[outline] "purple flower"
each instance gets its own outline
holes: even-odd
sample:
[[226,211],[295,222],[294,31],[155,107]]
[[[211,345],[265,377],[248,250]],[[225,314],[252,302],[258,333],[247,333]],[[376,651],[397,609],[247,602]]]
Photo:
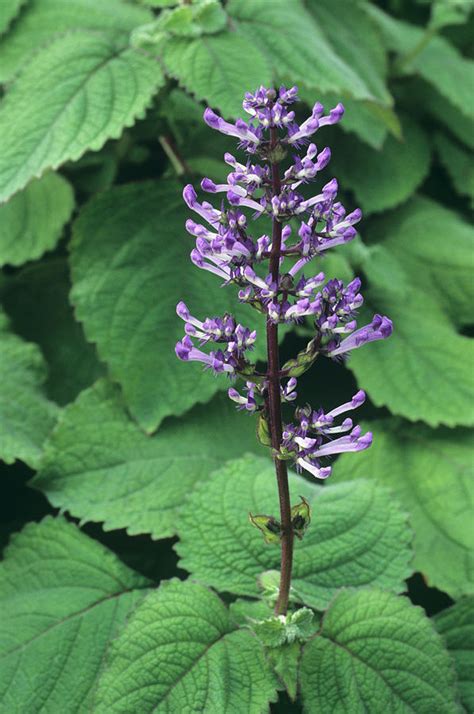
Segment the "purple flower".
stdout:
[[[368,432],[362,435],[360,426],[354,426],[351,418],[345,418],[340,425],[335,425],[335,418],[360,406],[365,400],[365,393],[361,390],[354,395],[352,400],[326,413],[322,410],[313,411],[309,406],[295,410],[296,423],[285,424],[281,449],[283,457],[292,459],[298,471],[306,470],[318,479],[325,479],[331,474],[331,467],[322,465],[321,461],[327,457],[346,452],[356,452],[368,448],[372,442],[372,434]],[[343,436],[334,437],[339,434]]]
[[[311,140],[313,133],[342,120],[344,105],[338,104],[327,113],[320,102],[315,103],[309,116],[301,123],[297,123],[294,105],[298,98],[297,87],[273,89],[261,86],[254,92],[245,94],[243,107],[250,120],[226,121],[209,108],[204,111],[204,120],[212,129],[236,138],[248,157],[241,161],[229,152],[223,157],[230,170],[222,184],[204,177],[200,190],[215,195],[216,205],[200,199],[192,185],[184,187],[183,198],[203,223],[188,219],[185,228],[195,241],[190,258],[196,266],[217,276],[223,285],[236,284],[239,299],[261,312],[267,323],[298,323],[310,317],[314,328],[314,335],[302,357],[306,366],[320,353],[332,358],[344,358],[350,351],[370,342],[389,337],[393,325],[387,316],[375,315],[370,325],[357,328],[357,313],[363,302],[360,279],[356,278],[346,285],[335,277],[327,281],[323,272],[314,270],[305,276],[309,262],[322,256],[329,250],[353,240],[362,214],[359,208],[348,212],[338,199],[338,181],[332,177],[311,195],[303,191],[306,184],[316,180],[331,160],[330,147],[319,149]],[[244,389],[230,388],[228,394],[237,407],[251,414],[262,411],[268,416],[269,391],[273,388],[267,373],[257,373],[246,357],[254,345],[256,333],[236,323],[231,314],[198,321],[181,302],[176,310],[185,323],[185,336],[176,346],[176,356],[185,361],[199,361],[217,373],[245,377]],[[361,390],[350,401],[326,413],[306,407],[295,410],[295,423],[285,425],[280,457],[293,460],[298,470],[305,469],[318,478],[326,478],[332,471],[324,459],[339,453],[362,450],[371,445],[371,433],[363,434],[347,415],[338,425],[335,419],[363,403],[365,395]],[[280,383],[280,396],[282,403],[296,400],[296,380],[289,369]],[[254,229],[255,221],[264,215],[273,222],[273,237]],[[286,168],[274,181],[274,164],[289,154]]]

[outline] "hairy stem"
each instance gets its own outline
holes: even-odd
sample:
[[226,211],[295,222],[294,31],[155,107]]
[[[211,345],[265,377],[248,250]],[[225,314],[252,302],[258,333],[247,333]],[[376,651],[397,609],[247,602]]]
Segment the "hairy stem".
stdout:
[[[291,506],[286,462],[274,457],[279,496],[280,510],[280,518],[282,531],[281,540],[281,562],[279,596],[275,608],[275,614],[286,614],[288,606],[291,579],[293,552],[293,530],[291,520]],[[280,371],[278,337],[278,325],[273,323],[268,318],[266,327],[267,339],[268,369],[268,413],[272,447],[276,452],[280,449],[282,434],[281,401],[280,392]],[[270,271],[274,281],[278,281],[281,251],[282,223],[274,217],[272,233],[272,247],[270,255]],[[278,164],[273,162],[271,166],[272,176],[272,195],[280,194],[281,184]],[[272,149],[277,145],[277,131],[274,127],[271,131],[271,141]]]

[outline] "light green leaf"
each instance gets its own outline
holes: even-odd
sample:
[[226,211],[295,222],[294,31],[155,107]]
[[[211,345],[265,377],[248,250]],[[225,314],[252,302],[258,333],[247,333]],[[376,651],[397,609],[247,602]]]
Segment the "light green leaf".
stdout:
[[435,135],[435,145],[441,161],[450,177],[454,187],[458,193],[468,197],[474,202],[474,169],[472,157],[466,150],[451,140],[445,134],[439,133]]
[[147,437],[129,417],[118,391],[103,381],[80,395],[75,403],[67,407],[45,450],[41,471],[32,481],[33,486],[44,491],[51,503],[86,521],[104,521],[104,529],[127,528],[130,534],[151,533],[154,538],[169,537],[175,533],[179,522],[179,510],[184,499],[200,480],[207,481],[209,475],[223,460],[237,456],[242,450],[257,449],[254,420],[237,412],[224,395],[204,407],[197,407],[184,419],[167,421],[153,437]]
[[182,414],[197,402],[206,402],[219,390],[229,386],[225,377],[216,379],[198,363],[191,364],[180,362],[174,353],[175,343],[184,336],[184,323],[176,316],[176,304],[182,299],[199,319],[230,311],[247,325],[264,325],[264,318],[246,306],[239,306],[232,288],[221,289],[219,279],[192,265],[189,256],[194,243],[183,227],[188,213],[181,196],[182,190],[180,184],[163,182],[123,186],[102,194],[85,208],[75,225],[71,251],[71,260],[73,284],[72,299],[88,339],[97,343],[99,355],[109,366],[112,376],[121,384],[132,414],[147,431],[154,431],[165,416]]
[[365,291],[367,308],[361,311],[359,322],[361,326],[368,323],[375,312],[386,314],[394,321],[394,331],[390,338],[354,350],[348,359],[348,367],[355,373],[359,385],[367,391],[375,405],[388,407],[392,413],[414,421],[421,420],[434,427],[440,425],[453,426],[460,425],[469,426],[474,424],[474,384],[472,378],[472,365],[474,361],[474,341],[465,336],[459,335],[445,313],[426,291],[416,290],[408,283],[400,289],[391,286],[390,277],[385,285]]
[[[344,92],[356,98],[373,99],[373,93],[361,76],[336,53],[321,30],[299,0],[272,0],[271,12],[267,0],[230,0],[227,6],[227,11],[243,30],[265,53],[272,65],[274,72],[283,79],[322,91]],[[265,83],[263,79],[247,85],[247,90]]]
[[163,75],[155,61],[103,35],[78,31],[58,38],[29,63],[7,93],[0,107],[0,202],[6,200],[17,191],[24,187],[31,178],[38,177],[48,168],[56,168],[68,160],[76,160],[88,149],[99,150],[107,139],[119,137],[124,127],[132,125],[138,117],[142,117],[153,95],[163,83]]
[[39,348],[35,345],[26,342],[8,330],[8,320],[0,309],[0,458],[7,463],[13,463],[16,459],[20,459],[33,468],[37,467],[41,454],[43,444],[54,425],[59,412],[58,407],[45,397],[42,386],[46,378],[46,367]]
[[362,590],[358,592],[344,591],[338,594],[324,617],[320,634],[304,647],[300,670],[301,690],[305,713],[310,714],[363,714],[370,712],[433,714],[457,714],[459,710],[456,699],[452,664],[439,636],[420,608],[414,607],[407,600],[379,590]]
[[148,582],[121,563],[116,556],[101,545],[86,536],[74,525],[61,518],[46,517],[40,524],[31,523],[13,538],[6,552],[6,559],[0,566],[0,604],[2,615],[0,626],[0,695],[2,712],[66,712],[70,714],[91,712],[91,696],[109,644],[124,624],[129,613],[141,597]]
[[[334,0],[311,0],[308,4],[310,11],[315,18],[317,26],[321,30],[336,52],[338,57],[345,61],[350,68],[362,79],[374,97],[383,104],[390,105],[394,103],[386,85],[387,64],[386,51],[374,23],[358,3],[351,0],[339,0],[335,4]],[[359,41],[354,42],[354,37],[358,37]]]
[[25,262],[39,258],[43,253],[54,248],[61,235],[63,227],[70,217],[74,206],[74,197],[71,185],[59,174],[49,173],[39,179],[35,179],[22,191],[16,195],[6,204],[0,206],[0,266],[7,264],[18,266]]
[[432,36],[418,27],[392,17],[373,4],[367,2],[364,6],[371,17],[375,20],[383,34],[387,47],[399,53],[400,57],[396,67],[404,74],[416,73],[431,84],[466,116],[474,117],[474,93],[472,89],[474,82],[474,62],[463,57],[455,47],[442,37]]
[[474,711],[474,597],[469,597],[461,600],[448,609],[438,614],[434,619],[434,623],[454,661],[461,701],[468,713]]
[[[469,324],[472,320],[472,306],[474,302],[474,282],[472,278],[474,267],[474,253],[473,248],[474,232],[471,226],[455,213],[427,198],[419,196],[415,198],[392,214],[385,216],[371,226],[367,234],[371,243],[382,243],[382,250],[378,245],[371,250],[366,261],[361,266],[371,282],[376,282],[374,272],[387,260],[387,251],[397,260],[406,276],[407,282],[411,282],[425,292],[427,301],[436,298],[457,324]],[[391,288],[398,283],[394,278],[394,268],[392,263],[392,275]],[[406,286],[400,286],[403,291]]]
[[[375,490],[371,484],[360,480],[355,487],[328,486],[323,489],[291,473],[289,480],[293,503],[301,493],[312,503],[313,520],[303,540],[296,542],[293,575],[294,589],[302,602],[317,609],[324,609],[340,586],[376,584],[400,592],[403,588],[403,580],[411,573],[409,544],[411,536],[405,517],[385,490]],[[280,559],[279,547],[263,545],[260,535],[246,520],[248,510],[278,515],[278,499],[274,468],[268,460],[250,455],[227,464],[198,487],[185,504],[178,526],[180,541],[175,547],[181,558],[180,566],[192,573],[194,577],[222,591],[251,596],[257,596],[257,578],[263,571],[279,567]]]
[[265,57],[255,45],[242,34],[233,31],[214,35],[205,35],[195,39],[191,39],[174,37],[165,42],[162,48],[162,59],[167,73],[177,79],[179,84],[199,100],[204,100],[213,107],[217,108],[226,116],[239,116],[242,112],[242,100],[245,92],[262,84],[267,85],[272,83],[270,68]]
[[409,513],[415,533],[415,567],[423,573],[429,584],[450,593],[453,597],[474,591],[474,534],[471,525],[471,517],[474,500],[472,441],[468,430],[439,429],[434,431],[420,424],[413,426],[394,419],[369,423],[374,435],[374,444],[356,460],[344,455],[335,463],[334,471],[335,481],[356,479],[361,476],[374,479],[392,489],[397,495]]
[[2,0],[0,7],[0,35],[7,31],[11,23],[18,15],[22,7],[26,2],[28,0]]
[[413,122],[405,119],[403,123],[403,138],[401,142],[392,136],[388,137],[381,151],[374,150],[349,137],[340,136],[339,141],[333,152],[333,170],[340,180],[344,188],[351,188],[363,210],[367,214],[391,208],[408,199],[425,178],[429,170],[431,152],[429,143],[423,131]]
[[456,24],[454,25],[466,23],[469,16],[474,8],[474,4],[473,0],[434,0],[432,5],[429,26],[438,30],[446,26]]
[[[59,36],[69,31],[86,30],[105,31],[110,37],[119,36],[126,37],[135,27],[148,21],[152,17],[147,9],[119,0],[100,0],[100,4],[93,0],[31,0],[28,3],[6,37],[0,43],[0,82],[10,81],[25,62]],[[1,1],[0,19],[5,0]],[[13,1],[7,0],[9,4]]]
[[45,384],[45,389],[48,396],[61,405],[71,402],[81,391],[89,386],[104,373],[104,369],[97,359],[93,346],[86,342],[81,326],[75,319],[68,297],[70,287],[67,261],[59,258],[30,265],[20,273],[7,280],[3,285],[2,298],[6,310],[12,320],[13,328],[20,336],[29,341],[35,342],[40,346],[48,364],[48,378]]
[[182,712],[232,712],[236,714],[259,714],[268,711],[268,702],[276,700],[275,682],[258,641],[248,630],[235,630],[228,610],[216,595],[200,585],[173,580],[161,585],[159,589],[146,597],[136,610],[124,630],[112,646],[108,666],[100,680],[94,710],[95,714],[128,714],[132,712],[153,712],[167,714]]

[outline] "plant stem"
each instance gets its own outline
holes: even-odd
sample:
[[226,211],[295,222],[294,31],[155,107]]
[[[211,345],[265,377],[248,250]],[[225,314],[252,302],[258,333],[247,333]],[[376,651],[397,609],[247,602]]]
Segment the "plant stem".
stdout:
[[[286,614],[288,606],[291,579],[293,552],[293,529],[291,519],[291,508],[286,461],[279,460],[275,455],[274,459],[279,495],[281,530],[281,561],[279,594],[275,609],[275,614]],[[278,325],[267,319],[266,331],[267,335],[268,371],[268,411],[272,448],[277,452],[280,448],[282,437],[281,401],[280,392],[280,371],[278,337]],[[274,281],[278,282],[281,251],[282,223],[274,217],[272,229],[272,247],[270,255],[270,271]],[[278,163],[271,163],[272,179],[272,195],[280,194],[281,184]],[[274,127],[271,131],[271,147],[275,147],[278,140],[277,131]]]

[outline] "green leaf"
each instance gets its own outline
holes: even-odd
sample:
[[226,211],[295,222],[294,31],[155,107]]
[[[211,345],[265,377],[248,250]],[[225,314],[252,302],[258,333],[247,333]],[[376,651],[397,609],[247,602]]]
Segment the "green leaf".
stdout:
[[124,127],[132,125],[138,117],[142,117],[153,95],[164,81],[161,71],[155,61],[103,35],[78,31],[59,38],[46,48],[29,63],[7,93],[0,106],[0,202],[6,200],[17,191],[24,187],[31,178],[38,177],[48,168],[56,168],[68,160],[76,160],[88,149],[99,150],[107,139],[119,137]]
[[379,590],[362,590],[358,592],[344,591],[338,594],[324,617],[320,634],[304,647],[300,670],[301,691],[306,714],[364,714],[368,712],[414,712],[418,714],[456,714],[460,711],[455,698],[454,675],[449,657],[431,623],[420,608],[414,607],[407,600]]
[[128,714],[132,712],[149,712],[163,713],[192,711],[201,712],[232,712],[236,714],[258,714],[268,710],[268,701],[275,701],[275,681],[256,638],[247,630],[235,630],[227,609],[216,595],[200,585],[173,580],[161,585],[159,589],[145,598],[135,611],[127,625],[112,646],[108,666],[100,680],[94,710],[95,714]]
[[[59,36],[69,31],[85,30],[104,31],[111,37],[118,36],[126,37],[135,27],[148,21],[151,17],[148,10],[120,0],[100,0],[100,4],[93,0],[29,0],[28,3],[6,37],[0,43],[0,82],[10,81],[25,62]],[[5,0],[1,0],[0,25]],[[18,4],[18,0],[13,0],[14,4]],[[12,0],[7,0],[8,5]]]
[[114,554],[82,533],[76,526],[60,518],[47,517],[40,523],[29,523],[20,534],[14,535],[6,553],[6,559],[0,566],[0,605],[2,613],[0,628],[0,696],[3,712],[63,712],[84,714],[91,711],[92,693],[109,644],[124,624],[129,613],[141,597],[148,582],[122,564]]
[[[300,599],[306,604],[317,609],[325,609],[338,588],[345,585],[362,586],[375,583],[399,592],[404,588],[402,580],[410,574],[410,534],[405,517],[385,490],[375,490],[371,484],[360,480],[355,487],[328,486],[323,489],[290,473],[290,486],[293,499],[301,493],[312,503],[313,520],[303,540],[295,543],[293,585]],[[265,570],[279,567],[280,557],[279,549],[263,545],[260,534],[248,524],[246,517],[248,511],[278,514],[278,500],[274,468],[268,460],[249,455],[225,465],[209,479],[199,485],[184,505],[178,527],[180,541],[175,547],[181,558],[180,566],[192,573],[194,577],[222,591],[251,596],[257,596],[257,577]]]
[[198,364],[184,364],[177,359],[174,350],[177,340],[183,338],[184,326],[175,311],[177,302],[184,300],[193,314],[200,318],[232,311],[245,325],[264,324],[263,318],[245,305],[239,307],[232,288],[222,290],[218,279],[193,265],[189,257],[193,242],[184,229],[186,210],[181,195],[182,189],[179,184],[162,182],[123,186],[102,194],[86,207],[75,224],[71,252],[71,261],[73,284],[72,299],[88,339],[97,343],[99,355],[109,366],[112,376],[121,384],[132,414],[147,431],[154,431],[164,417],[171,414],[181,415],[197,402],[206,402],[218,390],[229,386],[225,378],[215,379]]
[[191,39],[174,37],[165,42],[162,48],[162,59],[167,73],[178,80],[179,84],[199,100],[204,100],[210,105],[220,110],[224,116],[239,116],[242,112],[242,99],[245,92],[254,87],[271,84],[272,80],[269,66],[265,57],[255,45],[242,34],[234,31],[213,35],[205,35],[195,39]]
[[0,309],[0,458],[7,463],[12,464],[16,459],[20,459],[33,468],[37,467],[41,454],[43,444],[54,425],[59,411],[56,405],[46,399],[42,386],[46,378],[46,367],[39,348],[35,345],[25,342],[8,330],[8,320]]
[[70,286],[67,262],[60,258],[42,262],[29,266],[20,273],[7,280],[3,285],[2,298],[5,308],[11,319],[14,330],[22,337],[39,345],[48,364],[48,378],[45,384],[45,390],[49,397],[61,405],[69,403],[84,389],[90,386],[104,371],[103,367],[98,361],[93,346],[86,342],[81,326],[75,319],[68,298]]
[[7,31],[11,23],[17,16],[20,12],[21,8],[25,4],[27,0],[2,0],[0,7],[0,35]]
[[468,430],[429,429],[421,424],[412,426],[395,419],[369,423],[374,436],[374,444],[356,460],[344,455],[335,463],[334,474],[336,481],[357,479],[361,476],[376,480],[394,491],[409,513],[415,533],[415,567],[423,573],[429,584],[450,593],[453,597],[474,592],[474,536],[471,524],[471,514],[474,501],[474,482],[472,478],[472,440]]
[[348,361],[349,368],[355,373],[359,385],[367,391],[375,405],[388,407],[392,413],[414,421],[421,420],[434,427],[440,424],[450,426],[474,424],[474,386],[472,378],[472,365],[474,361],[474,340],[458,334],[443,310],[424,291],[412,289],[411,284],[406,284],[400,289],[393,289],[388,281],[385,287],[372,288],[364,293],[368,308],[361,311],[359,322],[361,326],[369,322],[374,312],[386,314],[394,321],[394,331],[390,338],[354,350]]
[[153,437],[147,437],[129,417],[118,391],[103,380],[81,394],[76,402],[66,408],[46,448],[40,473],[31,481],[33,486],[44,491],[51,503],[86,521],[104,521],[104,529],[127,528],[130,534],[151,533],[154,538],[168,537],[176,533],[179,520],[179,510],[187,494],[225,459],[237,456],[242,449],[257,448],[254,433],[255,424],[253,420],[237,413],[227,398],[222,396],[204,407],[197,407],[184,419],[167,421]]
[[403,123],[403,139],[400,141],[390,135],[380,152],[359,142],[352,137],[340,136],[338,143],[334,150],[334,171],[340,179],[343,186],[352,189],[365,214],[369,214],[391,208],[408,199],[428,174],[431,152],[429,143],[423,131],[412,121],[405,119]]
[[18,266],[25,262],[39,258],[45,252],[54,248],[61,235],[62,229],[69,219],[74,207],[74,197],[71,185],[59,174],[49,173],[30,182],[24,190],[17,194],[6,205],[0,205],[0,266],[7,264]]
[[[227,11],[243,30],[265,53],[278,76],[289,81],[322,91],[346,92],[350,96],[357,98],[372,99],[374,95],[362,77],[336,53],[321,30],[299,0],[272,0],[271,12],[267,0],[230,0],[227,6]],[[253,83],[255,86],[266,83],[262,80]],[[247,88],[254,85],[247,83]]]
[[462,114],[457,107],[447,100],[429,84],[418,79],[411,87],[410,91],[412,95],[416,97],[418,103],[427,111],[438,120],[458,139],[472,149],[474,149],[474,133],[472,130],[472,119]]
[[438,614],[434,619],[434,623],[454,661],[461,701],[468,713],[474,710],[474,597],[461,600],[448,609]]
[[429,32],[403,21],[393,18],[374,5],[367,3],[364,7],[378,25],[383,34],[387,47],[399,53],[400,57],[398,64],[399,71],[406,74],[416,73],[431,84],[466,116],[474,116],[474,95],[472,88],[474,81],[474,62],[463,57],[456,48],[443,38],[428,34]]
[[471,200],[471,205],[474,201],[474,169],[472,161],[472,156],[463,148],[451,140],[445,134],[439,133],[435,135],[435,145],[441,161],[450,177],[454,187],[459,194],[469,197]]
[[431,10],[431,14],[429,26],[438,30],[446,26],[454,24],[462,24],[466,22],[470,14],[474,8],[474,4],[473,0],[434,0]]
[[298,664],[301,652],[301,646],[297,641],[290,644],[287,643],[277,648],[268,649],[266,654],[273,667],[275,672],[278,676],[292,701],[296,700],[297,692]]
[[[362,79],[374,97],[383,104],[390,105],[394,103],[386,85],[387,66],[386,51],[375,25],[358,3],[351,0],[340,0],[336,3],[332,0],[310,0],[309,5],[310,11],[315,18],[317,25],[335,50],[338,57],[345,61],[350,68]],[[354,37],[359,37],[359,41],[354,42]],[[341,23],[341,16],[345,19]]]
[[[446,310],[457,324],[469,324],[472,320],[472,307],[474,300],[474,282],[471,277],[474,267],[473,239],[474,232],[471,226],[455,213],[425,197],[416,197],[393,213],[382,218],[370,227],[367,236],[371,242],[382,243],[382,247],[373,247],[362,267],[372,283],[375,273],[387,258],[387,251],[398,261],[408,279],[426,294],[425,300],[435,298]],[[397,284],[392,278],[391,285]]]

